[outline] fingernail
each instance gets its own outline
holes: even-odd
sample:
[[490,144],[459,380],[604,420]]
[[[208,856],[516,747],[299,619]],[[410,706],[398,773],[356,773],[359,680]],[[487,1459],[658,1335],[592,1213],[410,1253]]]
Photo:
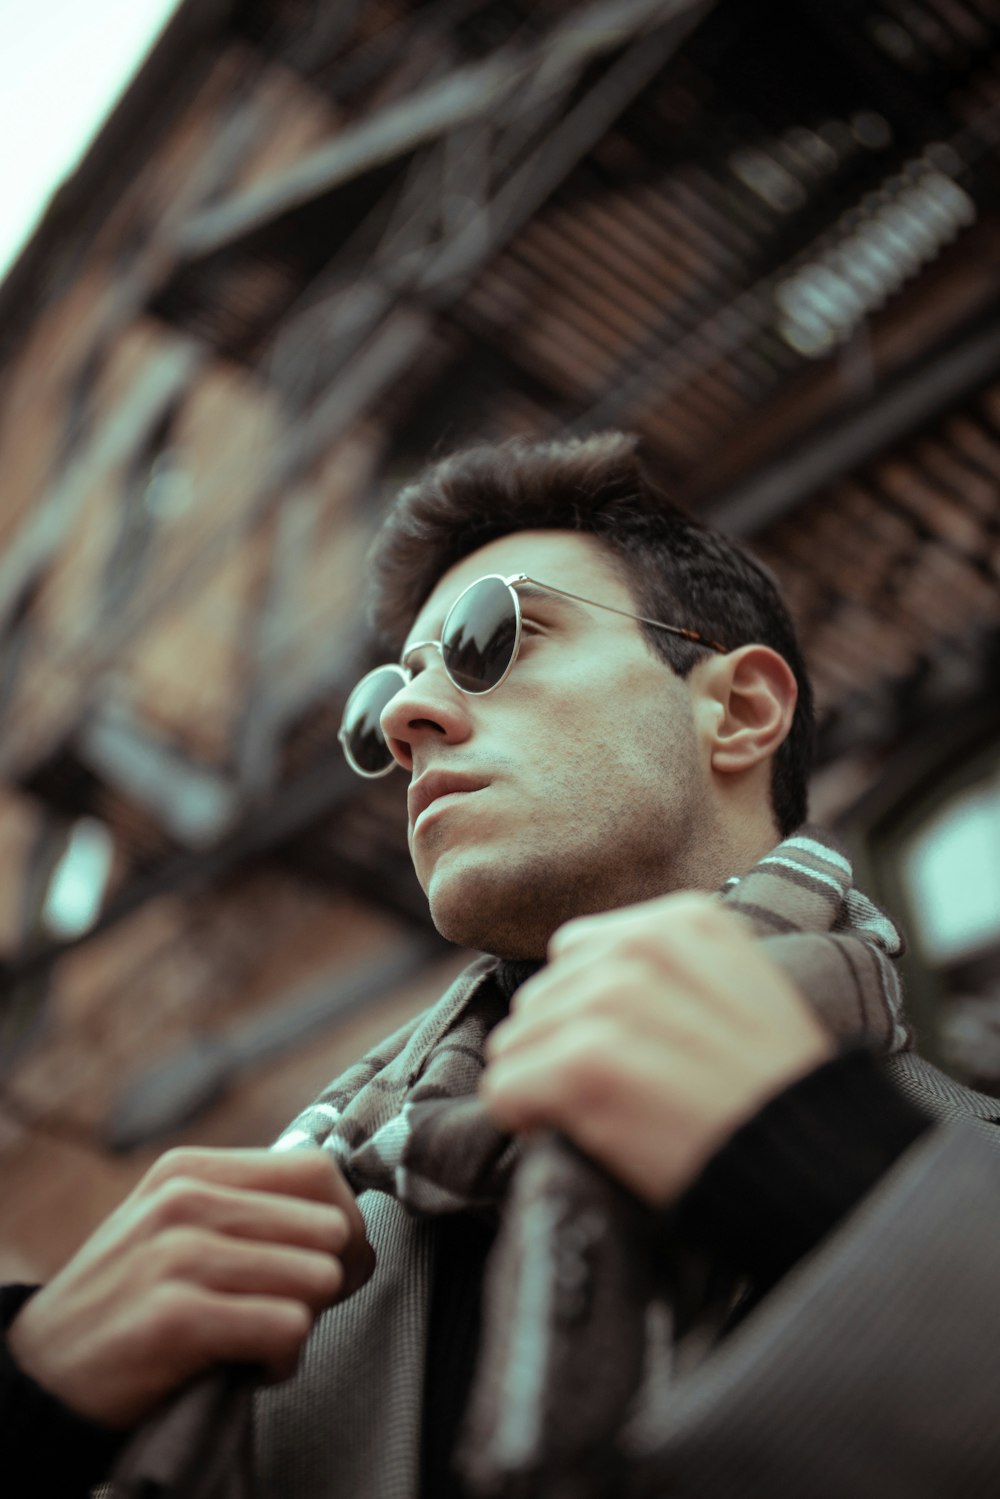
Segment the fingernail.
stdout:
[[347,1216],[342,1209],[334,1207],[330,1209],[331,1221],[336,1241],[335,1248],[340,1249],[346,1243],[350,1232],[349,1222]]

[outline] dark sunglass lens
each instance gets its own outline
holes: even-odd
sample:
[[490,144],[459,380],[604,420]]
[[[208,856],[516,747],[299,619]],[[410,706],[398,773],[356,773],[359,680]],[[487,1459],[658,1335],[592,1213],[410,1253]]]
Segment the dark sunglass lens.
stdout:
[[486,691],[497,685],[510,665],[516,642],[516,608],[510,589],[501,579],[488,577],[471,586],[456,602],[449,613],[442,638],[442,654],[445,666],[453,681],[466,692],[477,693]]
[[388,666],[376,670],[361,681],[351,694],[345,709],[340,735],[345,752],[354,769],[365,775],[374,776],[385,772],[394,762],[382,732],[379,721],[383,710],[404,684],[405,678],[398,668]]

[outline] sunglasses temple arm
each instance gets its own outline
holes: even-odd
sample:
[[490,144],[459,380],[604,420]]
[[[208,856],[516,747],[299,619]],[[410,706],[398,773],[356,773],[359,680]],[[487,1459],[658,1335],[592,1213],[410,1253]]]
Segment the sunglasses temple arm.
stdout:
[[696,631],[670,625],[574,594],[550,585],[541,583],[523,574],[512,580],[507,580],[509,585],[516,581],[528,582],[551,593],[579,602],[584,603],[649,626],[667,631],[692,642],[704,645],[722,654],[727,654],[727,648],[717,642],[709,640]]

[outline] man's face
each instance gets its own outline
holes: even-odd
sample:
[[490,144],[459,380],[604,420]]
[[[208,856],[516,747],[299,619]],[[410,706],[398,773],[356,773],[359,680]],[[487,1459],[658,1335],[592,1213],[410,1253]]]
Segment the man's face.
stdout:
[[[450,682],[435,649],[418,650],[408,661],[415,679],[401,690],[383,713],[383,730],[399,763],[411,772],[409,848],[438,930],[457,943],[506,956],[541,957],[553,930],[571,917],[621,906],[686,885],[698,885],[711,817],[707,762],[694,709],[698,668],[683,681],[652,653],[634,621],[553,596],[521,597],[523,631],[518,658],[509,676],[495,692],[479,698],[463,694]],[[504,536],[468,556],[443,576],[414,621],[406,643],[438,638],[450,605],[469,584],[488,573],[525,573],[538,580],[625,611],[635,612],[635,601],[598,541],[586,534],[533,530]],[[425,789],[443,792],[420,811]]]

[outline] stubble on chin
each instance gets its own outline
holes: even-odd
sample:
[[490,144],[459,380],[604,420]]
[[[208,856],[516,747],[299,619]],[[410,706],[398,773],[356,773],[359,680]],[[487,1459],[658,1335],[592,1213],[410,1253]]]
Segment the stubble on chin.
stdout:
[[561,925],[575,917],[609,909],[607,884],[579,870],[579,862],[548,857],[526,864],[510,858],[498,862],[467,859],[453,861],[445,869],[438,865],[425,888],[433,922],[442,936],[460,946],[506,958],[544,960],[550,938]]
[[433,923],[444,938],[458,945],[504,958],[544,959],[548,941],[560,921],[553,908],[552,892],[558,886],[555,871],[527,881],[524,870],[511,860],[490,861],[473,858],[450,859],[443,868],[439,863],[425,887]]
[[721,882],[690,867],[696,860],[664,862],[662,843],[650,838],[648,846],[633,845],[618,862],[588,858],[575,849],[518,859],[511,853],[498,860],[466,855],[438,862],[425,888],[434,925],[446,939],[460,946],[506,958],[544,960],[551,937],[566,921],[646,901],[680,888],[713,889]]
[[543,959],[554,926],[538,920],[538,912],[533,913],[533,919],[526,920],[523,914],[509,905],[505,892],[491,887],[483,889],[477,881],[469,881],[465,893],[455,900],[447,890],[436,894],[433,888],[429,899],[430,914],[436,928],[445,939],[459,946],[504,958]]

